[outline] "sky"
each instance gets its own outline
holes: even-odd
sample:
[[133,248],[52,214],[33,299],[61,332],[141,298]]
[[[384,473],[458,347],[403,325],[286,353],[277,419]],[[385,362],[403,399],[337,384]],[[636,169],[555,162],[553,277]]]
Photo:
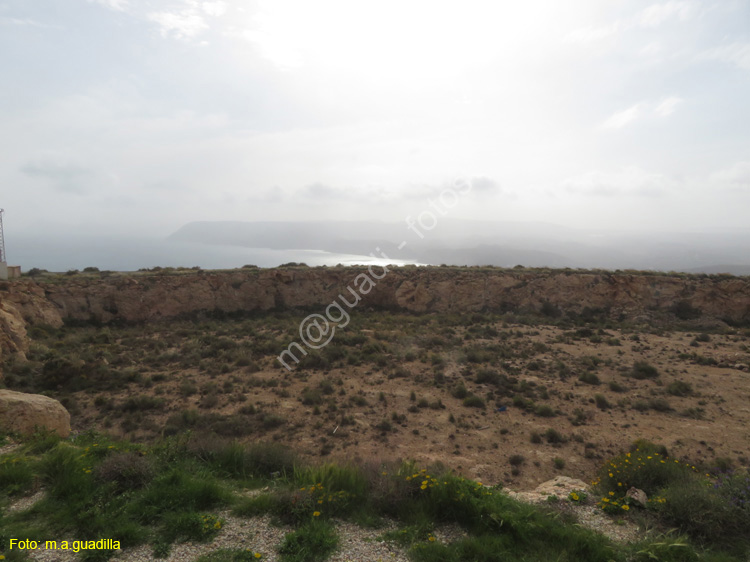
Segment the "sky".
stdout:
[[578,228],[626,230],[699,230],[747,228],[750,193],[750,1],[530,0],[524,2],[412,0],[315,0],[0,0],[0,207],[5,208],[6,241],[15,233],[47,237],[66,233],[166,236],[191,220],[402,220],[425,211],[441,192],[465,187],[447,214],[462,219],[547,222]]

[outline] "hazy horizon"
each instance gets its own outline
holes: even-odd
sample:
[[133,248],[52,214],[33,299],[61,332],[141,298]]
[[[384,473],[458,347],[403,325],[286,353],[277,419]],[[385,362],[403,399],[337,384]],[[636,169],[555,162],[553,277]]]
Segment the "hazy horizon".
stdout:
[[265,267],[273,267],[290,262],[301,262],[311,266],[367,264],[403,264],[512,267],[516,266],[597,269],[626,269],[750,275],[750,228],[699,232],[623,232],[576,229],[547,223],[487,222],[440,218],[431,230],[423,230],[418,220],[413,224],[378,221],[266,221],[252,222],[230,221],[200,221],[186,224],[167,237],[126,237],[103,234],[95,236],[64,234],[48,238],[19,236],[10,240],[10,261],[27,271],[33,267],[56,271],[94,267],[107,270],[126,271],[156,267],[200,267],[206,269],[230,269],[249,264]]

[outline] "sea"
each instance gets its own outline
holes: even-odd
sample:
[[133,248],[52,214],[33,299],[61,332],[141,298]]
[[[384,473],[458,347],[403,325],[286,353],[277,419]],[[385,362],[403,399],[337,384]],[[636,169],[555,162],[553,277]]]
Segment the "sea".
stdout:
[[156,267],[199,267],[203,269],[230,269],[253,265],[263,268],[269,268],[292,262],[305,264],[310,266],[363,265],[427,265],[407,260],[385,259],[373,249],[372,255],[340,254],[317,250],[299,249],[284,250],[195,243],[156,238],[60,237],[55,238],[23,236],[15,239],[6,239],[7,262],[11,265],[20,265],[23,272],[35,267],[53,272],[64,272],[75,269],[82,270],[87,267],[96,267],[101,270],[122,271],[134,271]]

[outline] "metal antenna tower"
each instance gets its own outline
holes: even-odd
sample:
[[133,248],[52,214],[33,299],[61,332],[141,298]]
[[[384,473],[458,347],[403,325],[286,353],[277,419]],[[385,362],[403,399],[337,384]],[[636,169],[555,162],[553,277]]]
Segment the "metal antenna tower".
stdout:
[[6,263],[6,256],[4,239],[3,228],[3,224],[2,217],[5,209],[0,209],[0,263]]

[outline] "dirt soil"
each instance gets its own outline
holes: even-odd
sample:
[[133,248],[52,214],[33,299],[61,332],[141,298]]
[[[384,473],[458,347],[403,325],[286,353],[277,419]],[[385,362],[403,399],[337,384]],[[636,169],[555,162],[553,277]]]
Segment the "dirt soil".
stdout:
[[[209,415],[247,426],[224,431],[244,442],[275,441],[291,446],[305,457],[347,461],[413,459],[421,464],[442,463],[468,477],[518,490],[529,489],[556,476],[567,475],[590,482],[602,461],[627,448],[637,438],[666,445],[670,454],[709,469],[718,457],[728,458],[736,465],[747,465],[750,454],[750,333],[731,329],[702,336],[697,332],[657,332],[619,328],[595,329],[509,323],[495,319],[476,327],[455,324],[445,328],[439,315],[403,332],[397,325],[381,323],[380,314],[371,328],[348,328],[349,351],[361,353],[356,360],[336,359],[319,369],[301,364],[291,373],[280,367],[273,354],[254,353],[251,367],[216,358],[203,360],[199,366],[185,368],[177,362],[191,336],[170,325],[143,337],[162,342],[160,366],[143,359],[143,339],[120,335],[112,328],[120,353],[126,354],[138,375],[132,381],[103,393],[86,389],[66,394],[74,431],[99,430],[137,439],[153,439],[184,419],[194,433],[202,431]],[[655,378],[634,378],[633,365],[642,361],[659,371]],[[157,396],[157,405],[127,405],[128,398]],[[225,338],[242,343],[255,337],[224,330]],[[364,354],[369,348],[378,350],[371,363]],[[467,406],[465,394],[482,398]]]

